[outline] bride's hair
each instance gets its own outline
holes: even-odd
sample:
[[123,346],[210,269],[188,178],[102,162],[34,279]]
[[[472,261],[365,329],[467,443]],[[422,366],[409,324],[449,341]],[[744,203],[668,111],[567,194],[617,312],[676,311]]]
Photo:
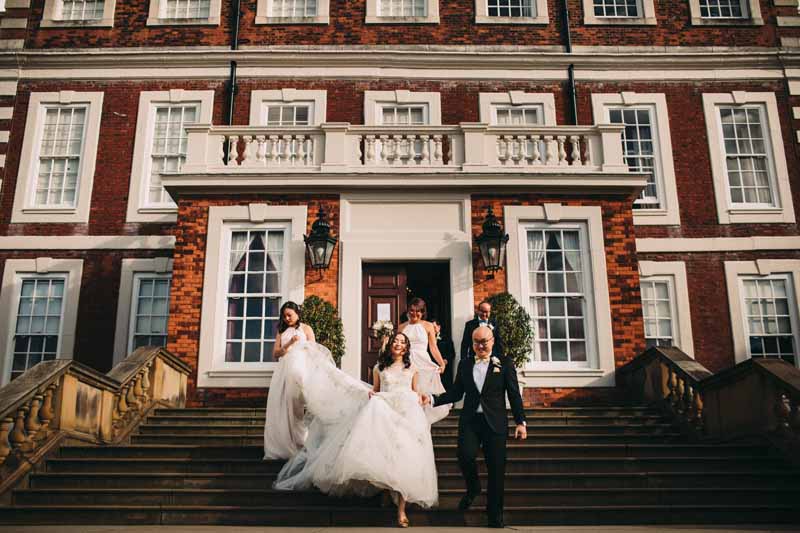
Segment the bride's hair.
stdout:
[[393,343],[397,337],[403,337],[406,348],[403,357],[404,368],[409,368],[411,364],[410,359],[410,340],[403,332],[395,332],[390,338],[383,350],[379,353],[378,366],[379,372],[393,364],[393,359],[391,349]]
[[297,323],[294,327],[298,329],[302,321],[302,316],[300,307],[296,303],[292,301],[286,301],[281,307],[279,313],[279,317],[278,332],[282,333],[290,326],[285,321],[284,317],[284,313],[285,309],[291,309],[297,314],[298,318]]

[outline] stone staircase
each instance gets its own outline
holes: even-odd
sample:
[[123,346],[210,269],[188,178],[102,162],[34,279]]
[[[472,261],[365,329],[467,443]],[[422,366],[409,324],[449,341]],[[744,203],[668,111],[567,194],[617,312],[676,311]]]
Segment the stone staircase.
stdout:
[[[506,521],[510,524],[529,524],[800,523],[800,478],[797,471],[760,444],[694,444],[683,438],[659,412],[644,407],[614,406],[528,409],[529,437],[525,442],[509,441],[506,489]],[[230,408],[158,409],[139,428],[129,445],[101,447],[65,446],[28,477],[27,486],[13,491],[10,506],[0,508],[0,524],[217,524],[323,526],[393,526],[394,508],[381,505],[381,499],[333,499],[319,493],[289,493],[270,489],[282,462],[260,460],[264,409]],[[454,509],[464,490],[456,459],[457,412],[433,427],[440,487],[440,508],[431,511],[411,510],[411,525],[485,525],[484,496],[479,497],[473,510],[463,514]]]

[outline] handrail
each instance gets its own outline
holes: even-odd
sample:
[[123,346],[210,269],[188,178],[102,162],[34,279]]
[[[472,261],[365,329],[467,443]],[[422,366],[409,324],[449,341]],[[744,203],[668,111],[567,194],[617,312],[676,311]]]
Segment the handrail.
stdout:
[[101,444],[118,443],[126,437],[151,408],[160,404],[182,406],[185,402],[187,380],[192,368],[163,348],[148,347],[138,349],[105,375],[81,363],[70,360],[56,360],[41,362],[0,390],[0,495],[49,450],[66,438]]
[[764,437],[794,461],[798,461],[800,446],[800,370],[780,359],[750,359],[718,373],[714,374],[677,348],[654,347],[649,349],[617,370],[618,382],[626,391],[630,399],[636,402],[658,405],[675,416],[678,422],[697,439],[724,440],[754,437]]

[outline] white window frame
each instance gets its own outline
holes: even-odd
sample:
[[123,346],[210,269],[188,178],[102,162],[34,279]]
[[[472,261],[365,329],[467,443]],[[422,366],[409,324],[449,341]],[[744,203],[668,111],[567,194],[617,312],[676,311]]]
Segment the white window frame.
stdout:
[[[103,92],[86,92],[60,91],[62,92],[31,93],[28,109],[11,219],[11,223],[88,223],[98,145],[103,99]],[[78,176],[77,199],[74,207],[38,207],[34,203],[44,119],[47,109],[50,105],[75,105],[87,108],[85,129]]]
[[393,91],[364,91],[364,108],[365,124],[373,126],[377,125],[381,125],[382,115],[380,111],[385,104],[395,105],[412,104],[427,104],[428,120],[428,125],[437,126],[441,125],[441,106],[440,93],[436,92],[413,92],[405,90],[397,90]]
[[741,0],[743,12],[746,16],[739,18],[725,18],[721,19],[709,18],[705,18],[701,16],[700,4],[699,0],[689,0],[691,24],[696,25],[763,25],[764,21],[762,17],[759,0]]
[[[702,95],[718,220],[720,224],[751,223],[795,223],[795,215],[779,115],[775,93],[768,92],[742,92],[737,91],[730,93],[706,93]],[[729,183],[725,163],[726,154],[723,145],[721,121],[719,115],[719,106],[749,105],[758,104],[765,108],[763,131],[772,152],[769,156],[772,191],[776,207],[750,208],[733,206],[730,202]]]
[[153,26],[176,25],[206,25],[215,26],[220,24],[221,18],[221,0],[210,0],[209,18],[197,18],[185,19],[165,18],[163,15],[166,9],[166,0],[150,0],[150,4],[146,26]]
[[521,91],[510,91],[508,92],[484,93],[479,93],[479,117],[481,122],[490,125],[497,125],[496,114],[496,107],[501,106],[538,107],[543,111],[542,117],[544,126],[556,126],[556,116],[554,95],[551,93],[528,93]]
[[135,277],[140,274],[151,274],[155,277],[171,277],[174,260],[164,257],[150,259],[134,258],[123,259],[121,268],[120,285],[117,304],[117,310],[114,341],[113,361],[114,365],[126,358],[130,353],[131,333],[131,317],[135,299],[134,295]]
[[680,216],[675,169],[666,97],[664,93],[645,93],[624,92],[620,93],[595,93],[591,95],[594,124],[610,124],[609,111],[611,107],[638,106],[647,106],[651,108],[655,140],[657,141],[657,150],[655,161],[657,167],[656,184],[661,193],[661,207],[654,209],[634,209],[633,213],[635,225],[680,225]]
[[639,261],[640,281],[653,280],[669,280],[671,287],[671,302],[673,314],[673,344],[691,357],[694,357],[694,347],[691,320],[691,312],[685,261]]
[[177,89],[166,91],[144,91],[140,93],[132,164],[126,218],[126,222],[176,222],[177,207],[147,205],[148,186],[152,161],[151,155],[156,115],[156,108],[160,105],[170,105],[196,103],[199,110],[197,124],[211,124],[212,118],[214,91],[189,91]]
[[329,24],[329,0],[317,0],[317,12],[316,16],[310,17],[277,17],[269,15],[272,9],[273,0],[257,0],[255,24]]
[[635,17],[602,17],[594,15],[594,0],[583,0],[584,22],[585,25],[656,25],[657,22],[653,0],[638,0],[639,16]]
[[439,24],[439,0],[426,0],[427,4],[426,9],[426,16],[421,17],[413,16],[406,17],[402,16],[397,17],[381,16],[378,13],[378,4],[381,0],[366,0],[366,11],[365,24],[405,24],[409,23],[418,24]]
[[68,27],[113,27],[115,11],[116,0],[105,0],[104,5],[103,14],[101,18],[88,20],[65,20],[57,18],[60,13],[63,6],[63,0],[45,0],[44,9],[40,27],[45,28]]
[[[735,359],[737,364],[750,358],[747,324],[743,306],[742,277],[769,276],[777,274],[783,274],[790,278],[793,291],[792,297],[796,307],[800,301],[800,260],[794,259],[759,259],[754,261],[726,261],[724,264]],[[794,336],[795,347],[799,348],[795,361],[800,366],[800,326],[798,322],[800,318],[800,309],[794,308],[792,316],[792,328]]]
[[4,356],[0,359],[0,387],[10,382],[12,359],[11,344],[16,324],[22,279],[29,279],[37,276],[46,277],[63,277],[66,281],[62,310],[61,330],[59,336],[58,359],[73,359],[75,337],[83,264],[83,259],[59,259],[47,257],[41,257],[33,259],[9,259],[5,261],[0,294],[0,347]]
[[583,243],[586,247],[586,268],[591,268],[591,277],[585,279],[587,295],[591,294],[591,302],[587,299],[586,329],[587,339],[587,357],[590,367],[554,368],[551,363],[529,362],[522,370],[528,387],[603,387],[614,386],[615,381],[614,372],[615,365],[613,336],[603,229],[602,211],[599,206],[568,206],[554,203],[535,206],[504,206],[504,221],[510,237],[507,247],[507,276],[509,292],[528,308],[529,302],[527,260],[527,238],[523,237],[528,226],[538,224],[579,223],[585,228],[587,242]]
[[227,280],[231,229],[260,228],[283,227],[287,229],[285,244],[287,252],[285,258],[284,293],[287,299],[299,303],[303,301],[305,289],[305,246],[303,240],[307,219],[307,206],[279,206],[263,204],[252,204],[243,206],[213,206],[209,208],[208,231],[201,313],[200,340],[197,375],[198,387],[263,387],[268,384],[277,363],[245,363],[225,363],[225,342]]
[[267,122],[264,112],[264,105],[272,103],[281,104],[310,103],[312,108],[309,118],[309,126],[318,126],[326,121],[327,111],[327,90],[299,90],[290,88],[275,90],[255,90],[251,92],[250,117],[250,125],[264,126]]
[[540,24],[544,25],[549,24],[549,16],[547,6],[547,0],[532,0],[535,15],[531,17],[498,17],[488,15],[488,4],[487,0],[475,0],[475,23],[478,24]]

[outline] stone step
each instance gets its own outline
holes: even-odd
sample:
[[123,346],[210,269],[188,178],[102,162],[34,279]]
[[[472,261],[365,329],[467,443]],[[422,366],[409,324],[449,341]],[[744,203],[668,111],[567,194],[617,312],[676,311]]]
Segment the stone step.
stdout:
[[[370,507],[380,507],[381,498],[333,498],[316,491],[292,492],[267,489],[81,489],[34,489],[16,490],[13,494],[13,505],[115,505],[222,506],[261,507],[358,505]],[[533,489],[527,488],[506,488],[504,503],[508,506],[577,506],[590,502],[594,505],[710,505],[746,501],[750,504],[770,504],[789,505],[795,503],[800,495],[800,489],[745,487],[732,488],[637,488],[633,489],[605,488],[584,489],[566,488]],[[465,492],[464,488],[441,488],[439,508],[454,509]],[[477,509],[486,506],[486,494],[481,494],[474,503]]]
[[[683,443],[687,439],[679,433],[650,434],[646,433],[568,433],[546,434],[528,434],[528,440],[541,444],[556,445],[580,445],[584,444],[591,445],[616,444],[640,444]],[[437,435],[433,437],[434,444],[448,445],[457,444],[458,438],[455,431],[449,435]]]
[[[800,488],[800,480],[794,472],[783,470],[753,469],[744,470],[736,469],[731,471],[713,472],[675,471],[671,472],[613,472],[608,470],[601,472],[542,473],[510,472],[506,474],[505,483],[506,488],[548,489],[553,488],[673,488],[694,487],[727,488],[748,487],[783,488],[791,489]],[[35,489],[96,489],[101,490],[124,489],[218,489],[235,490],[256,489],[265,490],[271,488],[277,473],[246,473],[236,474],[215,472],[203,473],[136,472],[130,473],[101,472],[73,473],[60,473],[44,472],[31,475],[30,486]],[[440,489],[463,489],[464,482],[459,472],[440,472],[438,476]],[[482,464],[479,470],[482,483],[486,487],[487,476]]]
[[[215,525],[302,526],[355,526],[390,527],[394,525],[395,511],[390,507],[377,509],[359,506],[355,507],[345,506],[309,508],[305,507],[178,506],[60,506],[56,505],[40,506],[0,507],[0,524],[107,524]],[[504,517],[507,523],[519,525],[638,524],[659,524],[670,523],[713,524],[729,523],[734,516],[737,523],[762,524],[797,523],[800,513],[795,505],[767,504],[763,505],[738,503],[734,505],[669,505],[615,506],[507,506]],[[485,511],[481,510],[460,511],[443,509],[426,511],[412,509],[408,516],[413,526],[480,526],[486,523]]]
[[[753,445],[728,445],[671,443],[617,443],[595,444],[582,443],[570,444],[547,444],[531,438],[525,441],[509,441],[507,451],[509,458],[524,457],[649,457],[688,456],[695,457],[716,456],[735,457],[746,456],[750,457],[765,456],[765,448]],[[115,459],[122,459],[132,461],[152,459],[171,459],[224,462],[229,459],[236,461],[250,460],[261,461],[264,449],[259,446],[236,447],[230,446],[131,445],[112,447],[66,447],[61,450],[60,455],[47,461],[47,465],[78,465],[94,460],[100,463]],[[447,444],[437,441],[434,447],[436,456],[440,458],[456,457],[457,444]]]

